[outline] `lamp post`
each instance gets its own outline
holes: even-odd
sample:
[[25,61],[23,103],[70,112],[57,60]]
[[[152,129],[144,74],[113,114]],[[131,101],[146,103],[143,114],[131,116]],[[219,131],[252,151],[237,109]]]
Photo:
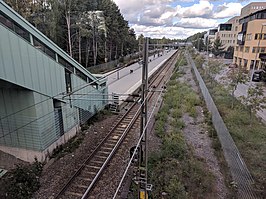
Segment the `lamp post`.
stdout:
[[254,74],[255,68],[257,61],[257,59],[259,51],[260,42],[262,37],[263,27],[266,26],[266,23],[262,23],[261,26],[261,31],[260,31],[258,43],[256,51],[255,58],[253,65],[252,71],[250,79],[250,82],[252,82],[252,79]]

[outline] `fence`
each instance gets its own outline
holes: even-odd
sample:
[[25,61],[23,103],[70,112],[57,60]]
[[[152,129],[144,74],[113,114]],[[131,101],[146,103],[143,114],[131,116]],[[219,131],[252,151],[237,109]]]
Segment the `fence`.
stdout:
[[234,181],[237,185],[238,191],[238,198],[245,199],[252,199],[256,197],[252,189],[252,185],[254,181],[248,169],[237,148],[221,116],[202,78],[196,67],[194,62],[190,56],[191,55],[187,55],[187,59],[190,63],[193,69],[198,82],[205,101],[208,109],[212,116],[212,121],[219,138],[224,154],[226,160],[230,170],[230,172]]
[[56,109],[53,111],[40,117],[29,117],[25,115],[19,114],[12,115],[5,118],[0,119],[0,145],[25,149],[39,151],[43,151],[48,147],[66,132],[79,123],[78,113],[76,108],[64,110],[64,116],[61,109]]

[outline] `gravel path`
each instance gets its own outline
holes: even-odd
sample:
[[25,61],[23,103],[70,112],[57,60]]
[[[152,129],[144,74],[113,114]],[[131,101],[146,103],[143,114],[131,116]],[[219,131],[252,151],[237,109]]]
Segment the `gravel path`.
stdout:
[[[221,173],[219,164],[217,159],[214,153],[214,149],[212,147],[212,142],[207,133],[204,122],[203,108],[199,106],[197,108],[197,117],[195,118],[190,117],[188,114],[184,114],[182,118],[185,124],[185,128],[183,129],[184,135],[188,144],[192,147],[196,156],[204,160],[208,166],[208,170],[212,172],[216,179],[217,198],[222,199],[226,198],[228,192],[224,182],[224,178],[222,173]],[[191,72],[191,68],[187,65],[184,69],[185,75],[180,78],[180,82],[186,82],[190,84],[193,90],[199,93],[199,89],[194,80]]]

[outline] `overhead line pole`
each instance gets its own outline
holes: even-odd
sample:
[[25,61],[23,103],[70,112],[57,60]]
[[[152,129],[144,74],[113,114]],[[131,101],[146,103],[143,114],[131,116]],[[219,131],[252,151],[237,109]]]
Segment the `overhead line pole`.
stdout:
[[[144,130],[144,139],[142,139],[140,147],[139,164],[138,172],[139,182],[138,189],[139,187],[138,194],[138,198],[140,199],[146,199],[147,195],[147,164],[148,160],[147,155],[147,131],[145,127],[147,123],[147,104],[148,104],[147,100],[145,100],[147,95],[148,89],[148,52],[149,40],[146,36],[144,43],[143,63],[142,72],[142,81],[141,102],[142,105],[141,110],[141,118],[140,133],[140,137],[142,134]],[[145,150],[144,155],[144,162],[142,162],[142,157],[141,159],[143,149]],[[143,171],[143,167],[145,172],[144,175],[144,182],[142,182],[143,176]],[[144,192],[144,198],[143,197],[143,190]]]

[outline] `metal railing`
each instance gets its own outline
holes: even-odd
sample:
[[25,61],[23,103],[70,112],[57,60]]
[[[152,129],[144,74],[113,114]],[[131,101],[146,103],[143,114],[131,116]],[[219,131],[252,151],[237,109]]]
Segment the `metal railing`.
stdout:
[[203,96],[207,107],[212,116],[212,122],[216,131],[222,147],[225,159],[229,167],[229,169],[233,179],[237,186],[238,198],[243,199],[250,199],[257,198],[253,190],[252,185],[254,181],[244,161],[241,156],[241,155],[226,126],[213,100],[200,74],[197,69],[193,60],[190,55],[187,55],[188,64],[189,62],[193,69],[195,75],[200,87],[201,92]]

